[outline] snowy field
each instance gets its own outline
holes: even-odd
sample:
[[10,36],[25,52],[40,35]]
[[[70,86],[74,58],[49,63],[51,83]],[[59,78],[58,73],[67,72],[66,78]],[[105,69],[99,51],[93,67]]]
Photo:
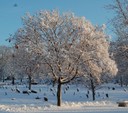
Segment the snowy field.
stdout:
[[[0,84],[0,113],[26,113],[73,113],[71,112],[78,113],[128,113],[128,107],[118,107],[117,102],[121,101],[128,100],[128,88],[126,87],[121,88],[120,86],[114,84],[104,85],[99,89],[96,92],[96,101],[92,101],[91,92],[87,90],[84,86],[79,86],[73,85],[67,86],[63,86],[62,95],[62,106],[57,108],[56,103],[56,86],[54,89],[52,86],[42,85],[33,85],[32,88],[35,91],[37,91],[37,93],[23,94],[22,91],[26,91],[27,89],[26,85],[13,85],[15,86],[10,85],[6,85]],[[44,97],[45,97],[49,100],[48,101],[44,101]],[[19,94],[16,90],[17,88],[20,92]],[[106,97],[106,94],[108,94],[108,97]]]

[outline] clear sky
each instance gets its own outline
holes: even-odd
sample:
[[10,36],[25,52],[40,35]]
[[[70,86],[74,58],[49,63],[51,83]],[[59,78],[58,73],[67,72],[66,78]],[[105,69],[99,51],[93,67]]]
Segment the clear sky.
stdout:
[[[94,25],[98,24],[99,25],[106,24],[108,28],[109,27],[107,23],[108,23],[108,19],[111,19],[113,16],[112,12],[105,9],[104,7],[109,4],[112,3],[113,0],[0,0],[0,45],[6,45],[10,44],[6,41],[5,41],[9,36],[9,34],[14,34],[14,33],[18,28],[22,27],[22,24],[21,17],[25,15],[26,12],[30,12],[32,14],[36,13],[38,11],[43,10],[47,10],[58,9],[61,13],[64,12],[71,11],[69,12],[74,12],[75,15],[80,16],[85,16],[85,18],[91,21]],[[109,35],[113,35],[113,33],[112,32],[108,30]]]

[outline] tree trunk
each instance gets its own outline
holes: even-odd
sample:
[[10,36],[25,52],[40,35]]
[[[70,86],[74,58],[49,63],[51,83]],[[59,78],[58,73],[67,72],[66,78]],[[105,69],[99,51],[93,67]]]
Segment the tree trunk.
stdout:
[[61,98],[62,94],[61,93],[61,84],[62,86],[61,82],[61,78],[59,78],[58,81],[57,94],[57,106],[61,106],[61,100],[62,102]]
[[120,80],[121,87],[123,87],[123,77],[121,75]]
[[5,82],[5,79],[3,77],[3,82]]
[[92,96],[93,102],[95,99],[95,88],[92,78],[91,80],[91,84]]
[[5,82],[5,78],[3,73],[2,76],[3,82]]
[[15,83],[15,79],[16,78],[12,77],[12,85],[16,84]]
[[23,81],[22,77],[20,80],[21,84]]
[[31,76],[27,77],[29,78],[29,90],[31,90]]

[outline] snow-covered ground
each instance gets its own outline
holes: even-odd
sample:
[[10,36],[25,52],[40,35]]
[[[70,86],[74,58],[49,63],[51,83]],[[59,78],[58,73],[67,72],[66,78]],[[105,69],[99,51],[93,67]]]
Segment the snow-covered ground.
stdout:
[[[13,85],[15,86],[9,85],[2,85],[1,83],[0,88],[0,113],[18,113],[22,112],[33,113],[72,113],[72,112],[79,113],[128,113],[128,107],[118,107],[117,102],[121,101],[128,100],[128,88],[126,87],[121,88],[120,86],[113,84],[109,84],[103,85],[100,89],[96,91],[96,101],[92,101],[91,92],[87,90],[84,86],[79,86],[73,85],[67,86],[63,86],[62,95],[62,106],[57,108],[56,103],[56,86],[54,89],[52,86],[42,85],[33,85],[32,88],[33,90],[37,91],[37,93],[23,94],[22,91],[27,90],[27,89],[26,85]],[[44,101],[44,97],[48,98],[48,101]],[[20,92],[19,94],[16,90],[17,88]],[[106,97],[106,94],[108,94],[108,97]],[[38,97],[41,99],[36,99]]]

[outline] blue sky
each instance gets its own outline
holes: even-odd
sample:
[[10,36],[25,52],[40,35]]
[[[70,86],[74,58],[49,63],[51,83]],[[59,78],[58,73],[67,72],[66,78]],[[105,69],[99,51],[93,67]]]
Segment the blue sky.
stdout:
[[[97,25],[107,24],[107,27],[109,27],[107,23],[108,23],[108,19],[110,19],[113,17],[113,13],[112,12],[105,9],[104,7],[109,4],[112,3],[113,0],[0,0],[0,45],[6,45],[10,44],[6,41],[5,41],[9,36],[9,34],[14,34],[14,33],[18,28],[22,27],[22,24],[21,17],[25,15],[26,12],[30,12],[32,14],[36,13],[38,11],[43,10],[47,10],[58,9],[61,13],[64,12],[70,11],[75,13],[75,15],[80,16],[85,16],[85,18],[91,21],[94,25],[99,24]],[[113,35],[113,33],[107,28],[108,33],[111,35]],[[14,7],[14,4],[17,4],[17,7]]]

